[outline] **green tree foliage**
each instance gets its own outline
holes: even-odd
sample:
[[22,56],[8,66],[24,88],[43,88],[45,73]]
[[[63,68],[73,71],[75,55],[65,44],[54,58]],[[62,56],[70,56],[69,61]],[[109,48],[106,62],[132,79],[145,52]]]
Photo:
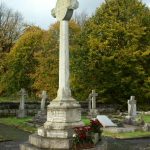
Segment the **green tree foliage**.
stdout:
[[31,90],[31,86],[33,83],[30,76],[35,70],[35,65],[36,67],[37,62],[34,57],[34,53],[35,53],[41,50],[43,45],[42,40],[43,35],[44,33],[40,28],[36,27],[33,26],[26,29],[26,30],[24,33],[14,46],[10,52],[7,56],[6,67],[7,65],[7,70],[3,77],[2,83],[5,85],[5,90],[6,90],[10,93],[16,92],[17,91],[21,88],[25,88],[30,91]]
[[[5,74],[3,74],[1,82],[1,92],[4,91],[11,94],[20,90],[20,88],[24,88],[30,92],[38,94],[43,90],[47,91],[51,99],[56,97],[56,95],[58,87],[58,64],[59,42],[59,24],[58,22],[52,25],[51,25],[48,31],[44,31],[39,28],[34,26],[28,27],[16,43],[6,58],[5,62],[5,66],[7,66],[7,69]],[[70,47],[71,51],[75,51],[76,44],[75,40],[80,31],[80,27],[73,21],[71,21],[69,25],[70,29],[70,42],[71,46]]]
[[1,77],[5,74],[6,70],[5,62],[8,60],[6,60],[6,56],[10,51],[10,50],[15,43],[16,41],[20,36],[24,27],[23,23],[23,19],[20,13],[14,11],[8,8],[7,7],[4,3],[0,3],[0,84],[0,94],[3,90],[3,86],[1,82],[2,78],[4,77]]
[[140,103],[149,99],[150,97],[150,76],[149,78],[150,70],[150,27],[150,11],[148,7],[147,7],[138,0],[105,0],[105,2],[99,7],[94,15],[87,21],[78,39],[78,45],[79,47],[74,55],[73,64],[74,62],[73,74],[74,72],[74,77],[72,80],[73,89],[79,99],[85,99],[88,95],[88,94],[92,89],[96,89],[102,102],[111,102],[116,103],[120,102],[126,103],[127,98],[131,95],[135,95]]
[[60,24],[56,23],[52,25],[48,31],[46,31],[43,37],[43,47],[40,51],[35,54],[35,58],[37,61],[38,62],[35,68],[35,72],[33,72],[32,76],[31,76],[34,81],[32,87],[37,94],[41,93],[42,90],[46,90],[48,93],[50,97],[50,99],[54,98],[56,95],[57,90],[58,86],[58,55],[59,45],[58,41],[59,33],[59,25]]
[[[57,93],[58,85],[58,67],[59,61],[58,63],[59,55],[59,24],[58,22],[50,26],[49,30],[46,33],[44,37],[44,49],[35,54],[37,55],[35,56],[38,61],[38,65],[36,67],[35,72],[32,76],[34,80],[34,82],[32,86],[34,90],[38,93],[44,90],[48,91],[50,98],[51,99],[55,98]],[[76,43],[75,40],[80,31],[80,27],[73,21],[72,20],[69,24],[70,32],[70,49],[72,53],[74,51],[76,47]]]

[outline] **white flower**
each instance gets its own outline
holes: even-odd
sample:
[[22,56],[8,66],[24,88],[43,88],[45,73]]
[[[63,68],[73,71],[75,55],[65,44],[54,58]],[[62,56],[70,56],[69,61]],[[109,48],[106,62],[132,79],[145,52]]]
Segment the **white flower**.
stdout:
[[74,139],[77,135],[75,134],[73,134]]

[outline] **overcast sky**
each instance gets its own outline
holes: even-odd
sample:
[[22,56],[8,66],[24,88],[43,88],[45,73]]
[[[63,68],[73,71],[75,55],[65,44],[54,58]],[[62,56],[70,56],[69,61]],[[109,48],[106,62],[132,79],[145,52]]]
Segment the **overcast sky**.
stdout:
[[[57,0],[0,0],[0,3],[4,3],[8,6],[7,7],[11,8],[16,11],[18,11],[23,15],[24,19],[27,23],[31,23],[39,26],[44,29],[48,29],[49,25],[57,20],[51,17],[51,9],[55,7],[56,1]],[[79,9],[76,10],[76,12],[80,12],[84,11],[88,14],[89,14],[93,13],[96,9],[104,0],[78,0],[79,2]],[[149,6],[150,6],[150,0],[141,0],[145,3]]]

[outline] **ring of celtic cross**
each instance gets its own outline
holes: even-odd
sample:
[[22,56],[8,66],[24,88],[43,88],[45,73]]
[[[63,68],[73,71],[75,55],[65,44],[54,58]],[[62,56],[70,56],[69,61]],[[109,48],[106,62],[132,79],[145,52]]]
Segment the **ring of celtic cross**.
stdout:
[[73,11],[78,8],[79,4],[77,0],[57,0],[56,7],[54,9],[53,8],[51,13],[53,17],[58,19],[60,21],[64,20],[69,21],[71,18],[73,14]]

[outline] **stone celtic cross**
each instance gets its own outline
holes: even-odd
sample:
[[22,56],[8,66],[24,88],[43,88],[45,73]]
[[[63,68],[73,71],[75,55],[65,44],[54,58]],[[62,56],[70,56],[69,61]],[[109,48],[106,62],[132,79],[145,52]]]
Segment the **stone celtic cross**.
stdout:
[[57,100],[67,100],[71,98],[71,92],[69,82],[69,35],[68,22],[71,18],[73,14],[73,11],[78,8],[78,4],[79,5],[77,0],[57,0],[56,6],[52,11],[52,15],[59,21],[60,21],[60,40],[59,49],[59,86],[57,94]]
[[73,97],[72,99],[71,92],[69,82],[69,34],[68,23],[72,16],[73,12],[78,6],[78,1],[76,0],[57,0],[56,6],[52,11],[52,15],[59,21],[60,21],[59,52],[59,87],[57,93],[57,97],[53,100],[50,103],[47,108],[47,117],[46,121],[42,127],[39,127],[36,133],[32,135],[30,135],[29,142],[29,143],[21,145],[21,150],[33,150],[37,149],[42,150],[42,149],[53,150],[51,149],[60,150],[68,150],[72,149],[73,145],[73,139],[74,127],[78,127],[84,125],[81,119],[81,108],[79,102],[77,102]]
[[21,88],[21,90],[19,92],[21,96],[19,109],[22,110],[24,110],[25,105],[24,107],[25,103],[25,97],[27,97],[27,93],[25,89],[23,88]]
[[131,96],[130,99],[129,101],[128,99],[128,115],[133,117],[136,116],[136,103],[135,96]]
[[79,4],[77,0],[57,0],[56,6],[53,10],[52,8],[52,16],[56,18],[57,18],[58,21],[60,21],[64,20],[69,21],[71,18],[73,14],[73,10],[77,9]]
[[94,91],[96,90],[92,90],[91,96],[92,98],[92,109],[96,109],[96,98],[98,95],[99,94]]

